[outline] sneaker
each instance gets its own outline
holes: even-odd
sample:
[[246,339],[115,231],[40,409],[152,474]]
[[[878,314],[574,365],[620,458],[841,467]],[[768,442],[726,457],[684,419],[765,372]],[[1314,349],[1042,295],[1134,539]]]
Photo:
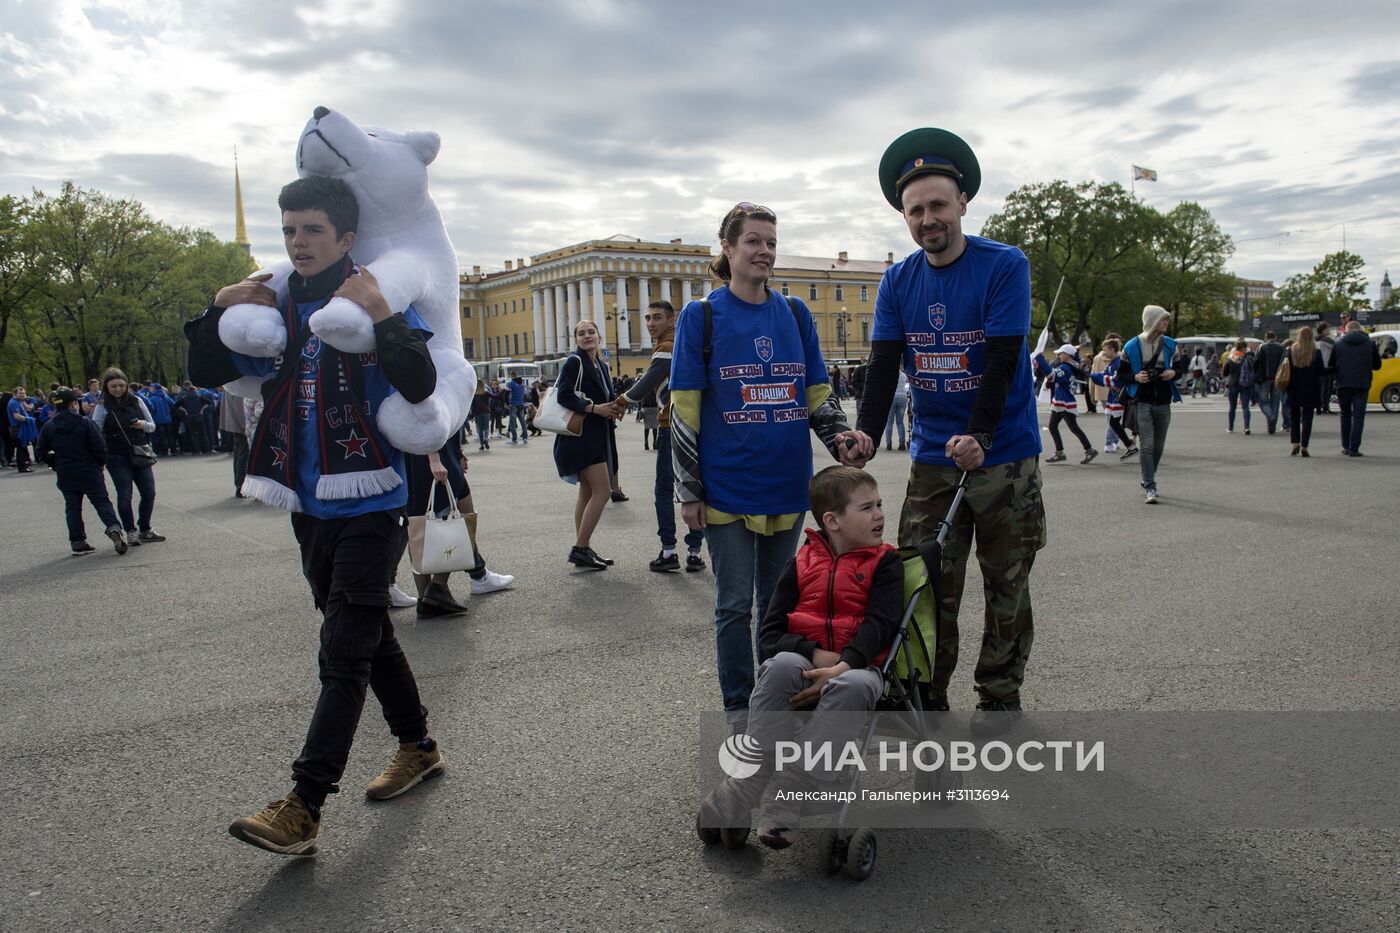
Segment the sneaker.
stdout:
[[1251,431],[1249,428],[1245,428],[1243,432],[1245,436],[1249,436],[1251,435]]
[[687,572],[698,572],[706,569],[706,563],[698,552],[689,552],[686,559],[686,564],[685,568]]
[[980,702],[969,723],[969,731],[972,735],[983,737],[999,735],[1008,731],[1021,716],[1022,710],[1019,699],[1013,700],[987,700]]
[[668,556],[663,551],[654,559],[649,562],[649,569],[655,572],[665,572],[678,571],[680,568],[680,560],[678,554],[674,551]]
[[142,542],[137,531],[131,531],[126,533],[128,546],[140,546]]
[[1120,456],[1120,460],[1125,460],[1139,453],[1139,448],[1136,446],[1131,446]]
[[391,584],[388,590],[391,608],[406,608],[418,605],[418,599],[403,592],[396,584]]
[[1105,445],[1103,449],[1103,453],[1110,453],[1117,452],[1120,448],[1117,443],[1110,443]]
[[1082,464],[1087,464],[1093,461],[1098,456],[1099,451],[1093,448],[1089,448],[1085,453],[1084,458],[1079,462]]
[[290,791],[286,796],[269,804],[255,815],[235,820],[229,827],[229,834],[249,844],[280,854],[309,856],[316,853],[319,824],[318,815],[313,815],[299,795]]
[[611,493],[611,502],[624,502],[629,501],[629,497],[619,491],[615,491]]
[[71,550],[74,555],[81,555],[93,552],[97,550],[85,540],[71,543]]
[[1057,450],[1053,455],[1045,460],[1046,463],[1055,463],[1067,461],[1067,457],[1062,450]]
[[517,441],[512,439],[507,442],[507,446],[517,446]]
[[138,532],[138,541],[145,543],[158,543],[166,541],[166,537],[153,531]]
[[1145,495],[1144,504],[1158,504],[1158,493],[1157,489],[1154,485],[1146,488]]
[[606,570],[608,565],[600,558],[592,553],[590,549],[573,546],[570,551],[568,557],[568,562],[584,569],[597,570]]
[[510,589],[515,581],[515,576],[507,574],[498,574],[487,569],[481,578],[470,578],[470,593],[474,596]]
[[105,532],[106,536],[112,541],[116,553],[120,555],[127,553],[128,547],[126,536],[119,527],[114,526]]
[[430,738],[423,742],[399,743],[399,749],[381,774],[366,787],[366,797],[376,800],[387,800],[399,796],[423,781],[441,775],[445,770],[444,760],[437,743]]

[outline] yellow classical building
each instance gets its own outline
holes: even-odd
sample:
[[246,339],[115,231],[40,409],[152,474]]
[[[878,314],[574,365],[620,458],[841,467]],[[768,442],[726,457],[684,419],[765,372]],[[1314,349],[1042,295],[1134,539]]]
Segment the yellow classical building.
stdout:
[[[532,361],[554,360],[572,351],[572,326],[584,318],[600,324],[613,373],[637,374],[648,366],[652,344],[643,322],[643,311],[652,300],[666,298],[679,310],[692,299],[703,297],[716,285],[709,268],[711,248],[675,240],[662,244],[621,235],[560,248],[525,259],[507,260],[502,270],[483,273],[480,265],[461,277],[460,299],[465,353],[473,361],[507,358]],[[875,295],[881,277],[894,258],[892,254],[881,260],[851,260],[845,252],[833,258],[780,255],[770,283],[784,294],[801,298],[813,312],[824,355],[829,361],[862,358],[868,354]]]

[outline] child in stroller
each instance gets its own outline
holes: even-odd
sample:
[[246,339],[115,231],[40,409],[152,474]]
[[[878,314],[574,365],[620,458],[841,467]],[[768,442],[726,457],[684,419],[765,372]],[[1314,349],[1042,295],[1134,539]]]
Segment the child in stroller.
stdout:
[[[725,778],[700,806],[696,830],[707,843],[721,842],[721,832],[748,834],[753,808],[763,801],[758,820],[760,841],[771,848],[784,849],[797,840],[801,792],[809,778],[795,771],[773,772],[773,752],[776,742],[793,738],[796,722],[792,712],[809,708],[821,712],[867,712],[875,709],[885,690],[880,666],[899,626],[904,604],[904,566],[896,549],[882,542],[884,520],[877,482],[868,472],[848,466],[831,466],[816,474],[809,487],[811,509],[820,529],[806,529],[806,541],[782,573],[760,628],[760,649],[769,659],[762,664],[750,702],[747,734],[763,752],[759,772],[747,778]],[[839,722],[846,718],[813,716],[803,730],[803,742],[841,741]]]

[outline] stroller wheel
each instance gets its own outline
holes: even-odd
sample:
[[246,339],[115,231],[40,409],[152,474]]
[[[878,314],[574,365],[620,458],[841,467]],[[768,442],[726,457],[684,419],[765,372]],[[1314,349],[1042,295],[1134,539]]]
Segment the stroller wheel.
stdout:
[[823,831],[819,839],[818,845],[819,863],[822,870],[829,875],[833,875],[841,870],[846,860],[846,844],[836,829],[828,828]]
[[733,828],[726,827],[719,830],[719,840],[726,849],[735,850],[742,848],[746,845],[748,837],[751,831],[751,827]]
[[699,838],[706,846],[710,846],[715,845],[721,842],[721,830],[715,827],[709,827],[702,825],[703,813],[697,813],[696,824],[696,831]]
[[875,866],[877,854],[876,838],[873,830],[868,828],[860,828],[852,836],[847,846],[846,871],[853,880],[862,881],[869,877]]

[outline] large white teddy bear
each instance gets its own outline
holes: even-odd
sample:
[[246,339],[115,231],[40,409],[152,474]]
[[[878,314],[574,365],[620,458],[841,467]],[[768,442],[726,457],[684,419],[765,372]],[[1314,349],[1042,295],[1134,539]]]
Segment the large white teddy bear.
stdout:
[[[319,106],[303,130],[296,149],[298,175],[334,176],[346,182],[357,198],[361,218],[351,257],[371,270],[390,308],[397,313],[412,305],[433,331],[428,344],[438,377],[433,395],[414,405],[395,392],[379,408],[376,424],[396,448],[414,454],[435,453],[466,420],[477,375],[464,357],[459,314],[459,265],[438,209],[428,192],[426,167],[439,154],[440,136],[433,132],[398,132],[372,127],[361,128],[339,113]],[[231,350],[254,357],[273,358],[286,351],[288,338],[282,312],[260,305],[235,305],[226,310],[219,323],[219,339]],[[372,323],[364,309],[346,299],[334,298],[309,318],[311,332],[343,352],[364,353],[376,349]],[[291,262],[283,261],[259,270],[273,276],[266,284],[286,303]],[[246,377],[224,387],[235,394],[257,397],[261,380]]]

